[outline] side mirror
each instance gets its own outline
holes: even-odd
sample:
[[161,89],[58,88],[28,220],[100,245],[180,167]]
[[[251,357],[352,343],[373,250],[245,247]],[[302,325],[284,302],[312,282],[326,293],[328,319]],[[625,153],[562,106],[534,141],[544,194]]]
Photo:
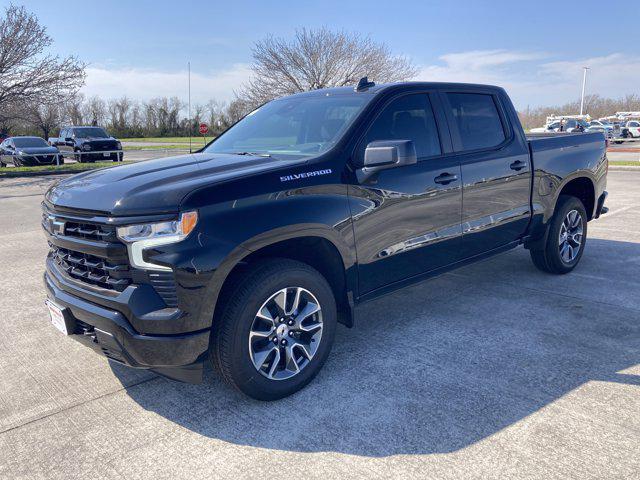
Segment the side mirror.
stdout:
[[416,164],[417,162],[417,156],[415,146],[412,140],[383,140],[371,142],[367,145],[364,155],[364,165],[356,171],[358,180],[362,183],[381,170]]

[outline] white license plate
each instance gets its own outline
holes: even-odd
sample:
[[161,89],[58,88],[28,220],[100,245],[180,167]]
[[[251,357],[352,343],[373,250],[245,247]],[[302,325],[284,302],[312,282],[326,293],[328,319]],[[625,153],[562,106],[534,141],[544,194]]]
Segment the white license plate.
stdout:
[[103,157],[109,157],[110,155],[110,153],[103,153]]
[[70,335],[67,329],[65,319],[61,308],[56,305],[50,301],[47,300],[46,303],[49,311],[52,324],[61,332],[66,335]]

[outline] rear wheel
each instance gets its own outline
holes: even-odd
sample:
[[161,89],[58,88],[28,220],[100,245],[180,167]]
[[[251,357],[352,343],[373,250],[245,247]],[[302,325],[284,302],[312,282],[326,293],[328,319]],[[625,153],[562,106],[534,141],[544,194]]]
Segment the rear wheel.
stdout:
[[220,318],[214,320],[214,331],[211,347],[211,359],[226,381],[247,395],[260,400],[276,400],[296,392],[308,384],[320,370],[329,354],[333,341],[337,322],[336,303],[330,286],[321,274],[306,264],[286,259],[273,259],[262,262],[236,281],[221,300],[225,305]]
[[579,262],[584,251],[587,235],[587,217],[585,208],[581,201],[575,197],[569,196],[560,196],[555,213],[550,223],[547,239],[543,249],[531,249],[530,254],[534,264],[537,268],[543,271],[556,274],[564,274],[572,271]]

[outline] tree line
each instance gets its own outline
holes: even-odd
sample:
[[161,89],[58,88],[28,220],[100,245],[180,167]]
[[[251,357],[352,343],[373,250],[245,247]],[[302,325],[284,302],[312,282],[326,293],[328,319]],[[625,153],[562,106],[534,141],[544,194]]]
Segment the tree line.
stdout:
[[212,100],[205,104],[197,104],[192,107],[191,121],[185,114],[185,102],[176,97],[159,97],[146,101],[137,101],[126,96],[115,99],[105,100],[97,96],[87,97],[77,93],[62,99],[60,103],[42,102],[23,105],[19,111],[0,120],[0,133],[11,134],[37,135],[46,138],[57,135],[63,125],[89,125],[105,127],[111,135],[121,138],[144,137],[166,137],[198,135],[198,125],[203,122],[208,124],[213,135],[221,133],[245,114],[244,109],[239,109],[235,102],[224,103]]

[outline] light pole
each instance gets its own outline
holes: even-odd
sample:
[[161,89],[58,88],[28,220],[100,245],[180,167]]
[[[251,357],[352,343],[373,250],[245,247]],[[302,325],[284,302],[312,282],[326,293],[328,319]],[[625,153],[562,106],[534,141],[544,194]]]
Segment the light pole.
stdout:
[[191,129],[192,128],[191,117],[191,93],[190,70],[190,60],[188,63],[188,118],[189,140],[189,151],[191,154],[192,150]]
[[580,108],[580,115],[583,115],[584,102],[587,71],[591,68],[587,67],[583,67],[583,77],[582,90]]

